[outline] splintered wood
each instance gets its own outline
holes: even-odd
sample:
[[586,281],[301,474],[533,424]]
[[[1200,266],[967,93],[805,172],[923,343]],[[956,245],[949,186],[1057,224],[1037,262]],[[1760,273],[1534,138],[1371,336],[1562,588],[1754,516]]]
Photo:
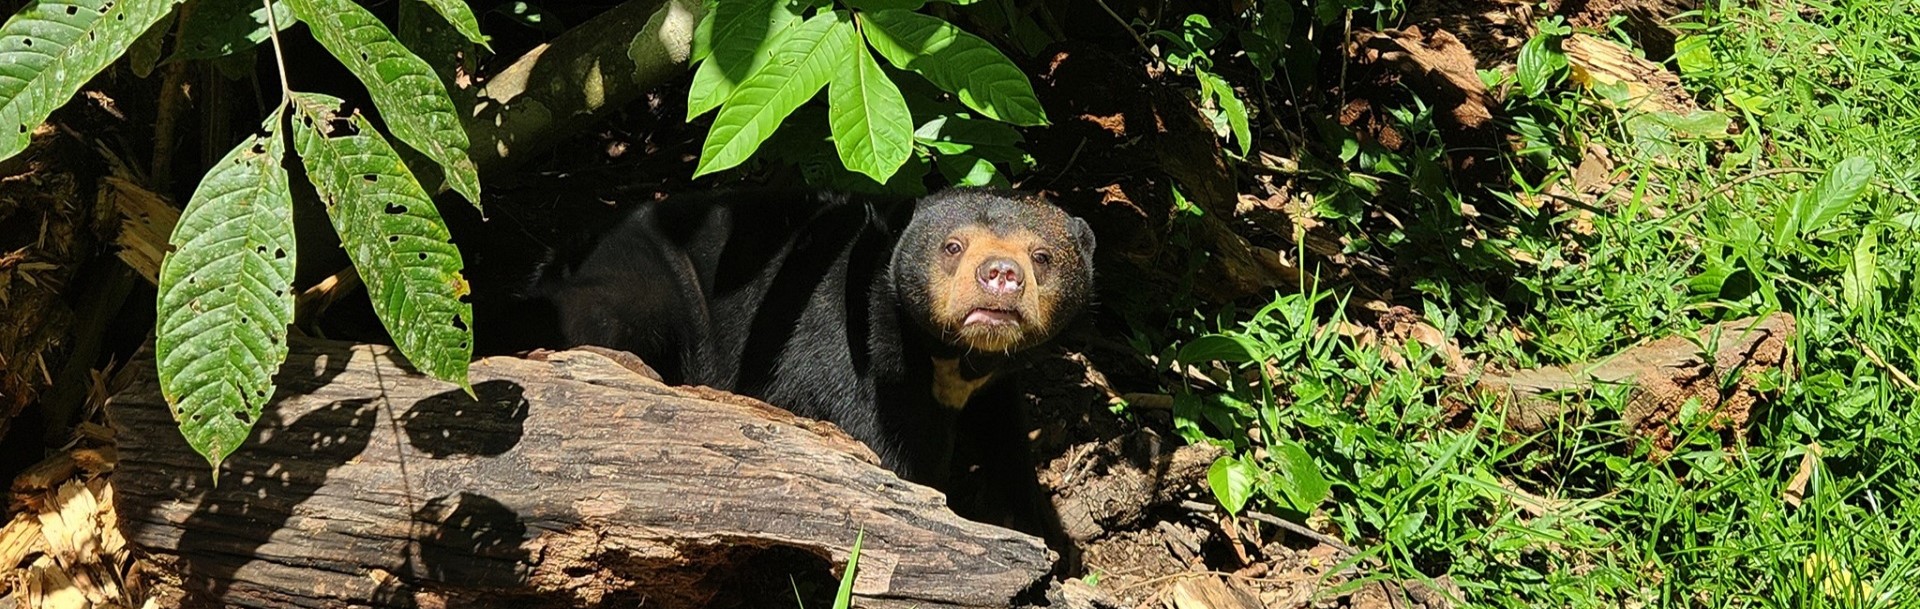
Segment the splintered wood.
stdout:
[[13,482],[10,506],[15,515],[0,532],[0,602],[11,599],[17,606],[39,609],[102,609],[159,607],[158,600],[145,595],[114,507],[114,488],[104,475],[112,464],[96,461],[103,456],[111,460],[111,450],[84,449],[92,455],[75,459],[71,453],[61,453],[28,470]]

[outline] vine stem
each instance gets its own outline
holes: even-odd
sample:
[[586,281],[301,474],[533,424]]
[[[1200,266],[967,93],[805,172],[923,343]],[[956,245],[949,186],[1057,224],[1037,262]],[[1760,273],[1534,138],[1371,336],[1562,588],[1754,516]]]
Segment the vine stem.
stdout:
[[284,53],[278,34],[280,30],[273,9],[272,0],[262,0],[269,28],[269,36],[273,45],[277,71],[283,96],[279,107],[283,109],[290,106],[292,93],[288,79]]

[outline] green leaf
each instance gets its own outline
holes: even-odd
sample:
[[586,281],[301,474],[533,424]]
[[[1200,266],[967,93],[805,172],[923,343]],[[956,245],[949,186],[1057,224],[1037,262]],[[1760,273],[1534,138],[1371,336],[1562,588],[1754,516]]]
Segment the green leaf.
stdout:
[[1011,184],[990,161],[969,153],[942,155],[936,159],[936,165],[953,186],[980,187],[991,186],[1004,188]]
[[926,4],[926,0],[845,0],[845,4],[852,8],[863,11],[900,10],[917,10]]
[[1195,73],[1201,83],[1203,92],[1216,102],[1227,118],[1229,125],[1243,157],[1250,152],[1251,134],[1248,109],[1243,101],[1239,99],[1230,84],[1221,77],[1208,71],[1195,69]]
[[1552,77],[1553,66],[1551,60],[1552,49],[1548,46],[1552,37],[1545,34],[1537,34],[1524,43],[1516,61],[1516,79],[1525,97],[1536,98],[1543,95]]
[[169,241],[175,249],[164,257],[159,274],[155,350],[161,389],[190,446],[215,468],[246,439],[273,392],[272,376],[288,355],[286,339],[293,316],[295,245],[288,175],[282,165],[284,138],[278,131],[279,112],[263,124],[264,133],[248,138],[210,168],[192,195]]
[[913,128],[909,111],[904,98],[863,45],[850,41],[845,47],[848,58],[841,60],[833,76],[828,95],[829,106],[828,117],[836,149],[848,169],[867,175],[879,183],[885,183],[912,152]]
[[416,368],[433,377],[468,387],[467,366],[472,354],[471,305],[460,300],[470,289],[462,275],[463,261],[430,197],[393,149],[362,114],[340,115],[341,100],[321,94],[295,93],[294,145],[344,247],[364,281],[375,311],[401,351]]
[[465,0],[421,0],[424,4],[428,5],[470,42],[490,49],[488,42],[489,38],[481,32],[477,19]]
[[352,0],[286,0],[295,15],[309,26],[310,33],[364,84],[392,134],[442,167],[451,187],[478,206],[481,189],[476,167],[465,151],[470,143],[446,87],[429,65],[402,45],[382,22]]
[[1849,266],[1843,274],[1841,283],[1843,299],[1850,313],[1857,315],[1871,311],[1878,302],[1877,232],[1872,225],[1863,228],[1860,240],[1853,249]]
[[172,30],[175,20],[170,14],[149,27],[147,31],[136,39],[126,54],[130,70],[139,78],[147,78],[158,63],[168,33]]
[[1271,447],[1271,454],[1278,466],[1278,471],[1286,481],[1285,492],[1295,510],[1301,512],[1309,512],[1330,496],[1331,484],[1321,473],[1316,463],[1303,445],[1294,441],[1286,440]]
[[689,120],[721,106],[732,94],[738,84],[759,71],[772,56],[771,51],[789,35],[789,30],[800,23],[800,15],[789,8],[787,0],[742,0],[718,3],[705,17],[695,37],[696,47],[694,60],[701,62],[689,89],[687,116]]
[[1248,362],[1257,360],[1262,350],[1258,343],[1244,336],[1220,334],[1211,334],[1198,337],[1182,346],[1176,357],[1179,362],[1194,363],[1210,361],[1220,361],[1230,363]]
[[1231,456],[1222,456],[1211,465],[1208,472],[1208,482],[1218,504],[1232,514],[1239,514],[1253,493],[1254,483],[1260,476],[1259,470],[1241,460]]
[[1796,210],[1798,233],[1804,237],[1827,230],[1832,222],[1848,211],[1870,183],[1876,172],[1875,162],[1864,156],[1853,156],[1842,161],[1820,180],[1810,192],[1802,193]]
[[954,94],[967,106],[990,118],[1019,125],[1044,125],[1048,121],[1026,75],[989,43],[938,18],[907,11],[890,10],[862,14],[865,35],[868,43],[894,66],[920,74],[942,89]]
[[733,167],[745,161],[779,126],[783,119],[825,87],[837,68],[836,63],[844,60],[857,33],[843,12],[828,12],[814,17],[797,27],[789,30],[773,49],[772,59],[741,83],[718,113],[703,145],[701,158],[695,172],[695,177]]
[[836,592],[835,600],[832,605],[833,609],[848,609],[852,607],[851,598],[859,560],[864,538],[864,530],[857,533],[855,543],[852,548]]
[[68,3],[38,2],[29,5],[0,25],[0,160],[8,159],[26,148],[33,130],[77,93],[80,87],[127,51],[133,42],[169,13],[180,0],[74,0]]
[[[258,0],[197,0],[185,13],[185,20],[181,27],[181,34],[170,61],[178,61],[222,57],[254,48],[269,38],[268,7]],[[274,22],[283,30],[297,22],[283,0],[274,0],[271,4]]]

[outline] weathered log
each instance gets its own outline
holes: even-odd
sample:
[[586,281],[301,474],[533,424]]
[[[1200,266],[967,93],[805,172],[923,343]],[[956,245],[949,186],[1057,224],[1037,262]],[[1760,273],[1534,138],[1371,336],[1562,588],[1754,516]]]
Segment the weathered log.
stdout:
[[[245,445],[227,460],[215,485],[203,460],[185,445],[155,383],[145,379],[113,398],[108,410],[120,437],[115,499],[126,538],[179,577],[187,606],[305,607],[794,606],[796,593],[826,600],[859,532],[865,535],[853,591],[863,606],[1006,606],[1045,577],[1052,557],[1039,538],[955,517],[938,492],[902,481],[872,463],[872,453],[832,427],[720,391],[666,387],[599,354],[579,351],[546,354],[543,360],[488,358],[471,366],[477,401],[455,386],[418,376],[385,347],[298,340],[275,382],[279,392]],[[150,357],[134,363],[136,378],[154,379]]]
[[1709,417],[1709,427],[1731,436],[1744,434],[1753,409],[1763,398],[1762,379],[1768,369],[1787,369],[1791,364],[1790,340],[1796,329],[1795,319],[1788,313],[1774,313],[1762,318],[1748,318],[1707,326],[1694,337],[1674,336],[1657,339],[1587,365],[1542,368],[1482,376],[1474,387],[1507,407],[1505,418],[1509,430],[1529,435],[1555,428],[1575,409],[1563,396],[1623,385],[1630,391],[1620,420],[1621,428],[1652,441],[1656,455],[1672,448],[1675,440],[1667,426],[1690,401]]

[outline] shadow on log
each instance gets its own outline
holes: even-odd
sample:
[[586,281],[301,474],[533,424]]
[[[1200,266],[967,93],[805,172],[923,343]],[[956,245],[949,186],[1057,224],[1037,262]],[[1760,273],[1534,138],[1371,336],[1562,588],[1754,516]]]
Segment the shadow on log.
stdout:
[[114,483],[122,528],[130,541],[180,578],[170,595],[186,606],[297,607],[392,607],[795,606],[796,596],[825,607],[858,531],[866,534],[853,592],[863,606],[1003,607],[1044,579],[1052,559],[1039,538],[958,518],[936,491],[907,483],[873,464],[873,454],[835,429],[756,402],[707,390],[670,388],[592,352],[549,353],[543,361],[492,357],[472,365],[476,401],[454,386],[415,375],[386,347],[298,341],[276,380],[280,393],[213,484],[204,460],[186,446],[155,384],[150,357],[135,364],[137,383],[109,402],[121,456]]

